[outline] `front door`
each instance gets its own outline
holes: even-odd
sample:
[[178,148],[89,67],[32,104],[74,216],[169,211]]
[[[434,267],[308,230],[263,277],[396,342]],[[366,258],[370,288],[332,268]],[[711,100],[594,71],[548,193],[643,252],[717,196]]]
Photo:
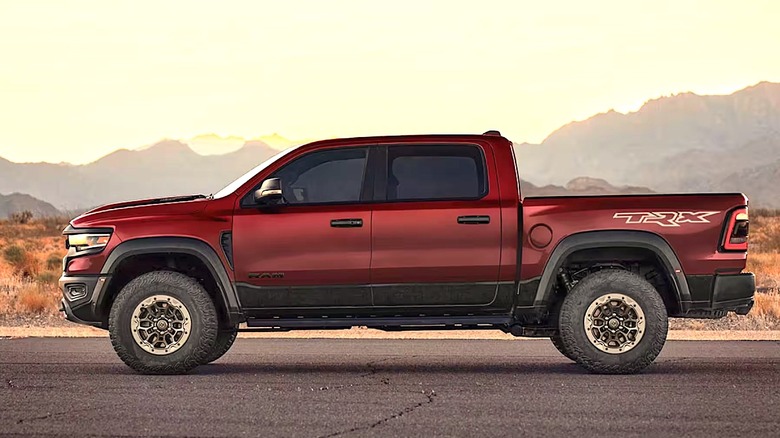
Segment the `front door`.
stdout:
[[276,171],[268,178],[280,178],[285,204],[270,209],[244,203],[234,214],[233,237],[237,291],[243,307],[247,309],[264,309],[262,313],[269,315],[300,314],[303,308],[314,310],[325,307],[367,307],[371,305],[371,293],[369,283],[371,216],[371,205],[362,202],[368,156],[368,147],[316,150],[294,159]]
[[377,180],[377,196],[381,201],[375,206],[373,216],[371,279],[375,306],[479,307],[491,304],[497,295],[501,246],[501,212],[492,153],[489,148],[472,144],[436,144],[432,145],[388,145],[380,149],[386,152],[386,165]]

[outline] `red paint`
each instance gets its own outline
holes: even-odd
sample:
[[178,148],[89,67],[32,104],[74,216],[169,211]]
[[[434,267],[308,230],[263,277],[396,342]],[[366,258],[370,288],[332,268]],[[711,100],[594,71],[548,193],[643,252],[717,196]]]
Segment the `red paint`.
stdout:
[[[135,206],[124,203],[101,207],[72,220],[73,227],[112,227],[115,231],[106,249],[100,254],[84,257],[74,269],[97,273],[111,250],[122,241],[155,236],[177,236],[194,238],[208,243],[228,266],[218,243],[223,231],[233,231],[235,270],[234,281],[257,282],[249,278],[249,272],[285,272],[284,278],[264,279],[262,285],[308,285],[425,282],[514,281],[517,270],[518,231],[523,231],[521,278],[526,279],[541,275],[550,254],[562,239],[576,233],[599,230],[640,230],[658,234],[672,246],[682,264],[685,274],[712,274],[719,270],[740,271],[745,267],[746,252],[718,252],[728,212],[747,204],[743,195],[577,197],[573,198],[528,198],[521,204],[515,160],[509,141],[499,136],[455,135],[358,138],[322,141],[303,146],[284,156],[251,179],[232,195],[218,199]],[[484,150],[488,169],[488,195],[477,201],[401,202],[374,204],[283,208],[274,213],[239,206],[239,200],[279,167],[307,152],[319,149],[380,144],[413,144],[417,143],[474,143]],[[718,211],[703,223],[684,223],[667,227],[650,223],[627,223],[625,219],[614,219],[615,212]],[[552,230],[551,242],[543,248],[532,247],[527,237],[530,228],[542,223]],[[485,215],[491,218],[490,225],[457,225],[456,218],[462,215]],[[329,221],[336,218],[363,219],[363,228],[331,228]],[[523,205],[522,230],[518,230],[518,208]]]
[[[488,194],[478,200],[442,201],[387,202],[376,204],[373,209],[371,284],[419,283],[448,283],[497,282],[499,278],[501,250],[502,215],[499,184],[492,144],[480,138],[476,143],[484,155],[487,169]],[[459,224],[457,220],[459,216],[486,216],[490,218],[490,224]],[[383,142],[391,148],[396,144],[432,143],[430,139]]]
[[[528,278],[541,275],[547,260],[557,244],[567,236],[585,231],[608,230],[641,230],[659,235],[668,242],[680,261],[685,274],[713,274],[718,270],[732,270],[738,272],[745,268],[746,252],[728,253],[719,252],[720,240],[728,211],[747,202],[743,195],[703,195],[699,196],[681,195],[669,195],[651,196],[618,196],[563,198],[529,198],[523,202],[524,222],[523,227],[526,232],[536,224],[545,223],[553,229],[553,243],[542,249],[534,248],[525,238],[522,256],[522,278]],[[708,217],[709,223],[687,223],[672,228],[649,223],[628,224],[622,219],[613,219],[615,212],[646,211],[695,211],[699,210],[716,211],[720,213]]]
[[[364,205],[354,206],[299,206],[283,207],[273,213],[253,208],[237,209],[234,217],[233,238],[236,281],[265,286],[335,284],[369,284],[369,267],[371,256],[371,207]],[[331,219],[363,219],[363,226],[359,228],[334,228],[330,226]],[[249,273],[284,273],[284,278],[273,278],[251,279]]]

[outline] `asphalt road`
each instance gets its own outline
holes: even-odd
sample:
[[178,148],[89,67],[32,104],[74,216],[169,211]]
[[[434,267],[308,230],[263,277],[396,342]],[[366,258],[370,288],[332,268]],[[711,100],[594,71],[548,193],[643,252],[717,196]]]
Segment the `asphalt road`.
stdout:
[[118,360],[107,339],[0,339],[0,434],[43,435],[68,435],[305,436],[309,437],[362,436],[694,436],[780,436],[780,342],[670,341],[655,364],[643,374],[630,376],[591,376],[558,354],[548,341],[438,340],[411,340],[241,339],[225,357],[186,376],[136,376]]

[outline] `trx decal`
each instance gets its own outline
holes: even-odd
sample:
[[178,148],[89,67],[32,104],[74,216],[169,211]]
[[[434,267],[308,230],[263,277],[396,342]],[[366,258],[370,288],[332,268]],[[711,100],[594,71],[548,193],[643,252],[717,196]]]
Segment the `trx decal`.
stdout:
[[702,211],[698,212],[684,211],[674,212],[676,211],[668,211],[664,212],[621,212],[613,214],[613,219],[624,219],[626,224],[656,224],[665,227],[678,227],[684,224],[695,224],[710,223],[708,217],[720,213],[719,211]]

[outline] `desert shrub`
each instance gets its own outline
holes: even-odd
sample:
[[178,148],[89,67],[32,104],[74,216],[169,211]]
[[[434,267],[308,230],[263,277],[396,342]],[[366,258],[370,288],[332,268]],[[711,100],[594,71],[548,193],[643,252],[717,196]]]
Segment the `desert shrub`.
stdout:
[[771,293],[759,293],[755,294],[755,304],[751,313],[755,316],[762,316],[775,319],[780,319],[780,293],[775,292]]
[[26,285],[19,290],[16,302],[17,312],[23,314],[41,314],[47,311],[51,311],[56,308],[56,302],[58,297],[48,291],[39,285],[32,283]]
[[773,217],[780,216],[780,209],[756,208],[751,208],[750,213],[751,219],[755,217]]
[[765,253],[773,253],[780,252],[780,217],[772,216],[761,216],[755,215],[751,210],[750,229],[750,254]]
[[20,265],[24,261],[26,254],[25,249],[17,245],[11,245],[4,250],[3,254],[4,258],[7,262],[13,266]]
[[48,284],[53,284],[58,282],[59,276],[57,273],[50,271],[44,271],[37,275],[35,279],[37,283]]
[[14,299],[11,294],[0,290],[0,316],[13,315],[15,311],[14,308]]
[[21,224],[28,224],[33,217],[33,213],[28,210],[23,210],[25,211],[15,212],[10,214],[9,219],[12,223]]
[[780,228],[777,228],[772,231],[774,232],[767,233],[765,240],[762,242],[761,249],[767,252],[780,252]]
[[751,228],[762,227],[766,224],[770,224],[775,221],[780,217],[780,209],[755,208],[751,208],[749,212],[750,218],[750,224]]
[[36,258],[30,253],[23,248],[16,245],[11,245],[4,250],[3,253],[4,259],[12,266],[16,273],[24,277],[33,277],[39,272],[40,267]]
[[50,284],[45,284],[36,282],[16,276],[10,277],[0,277],[0,317],[14,317],[30,315],[54,315],[58,314],[59,302],[63,298],[58,288]]
[[40,224],[43,230],[43,234],[48,235],[59,235],[62,231],[68,224],[71,218],[64,216],[52,216],[50,217],[46,217],[38,218],[34,221],[36,224]]
[[61,269],[62,265],[62,257],[56,253],[52,253],[47,257],[46,262],[46,269],[52,271],[56,271]]

